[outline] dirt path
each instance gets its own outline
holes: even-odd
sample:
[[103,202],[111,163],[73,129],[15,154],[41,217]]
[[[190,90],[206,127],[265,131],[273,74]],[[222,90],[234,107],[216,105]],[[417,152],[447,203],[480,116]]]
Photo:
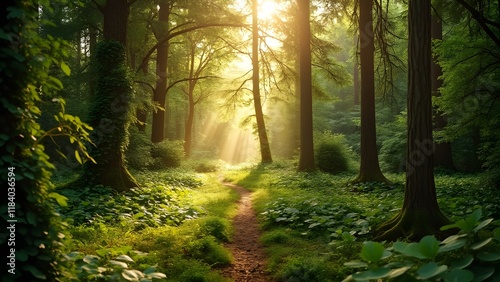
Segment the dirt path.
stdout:
[[221,270],[223,275],[231,278],[236,282],[267,282],[272,281],[265,271],[265,254],[262,246],[259,240],[260,232],[256,216],[251,204],[251,192],[240,186],[228,183],[223,184],[234,189],[239,193],[241,198],[238,203],[238,214],[233,218],[233,223],[235,234],[232,241],[224,246],[232,252],[234,257],[234,261],[232,265]]

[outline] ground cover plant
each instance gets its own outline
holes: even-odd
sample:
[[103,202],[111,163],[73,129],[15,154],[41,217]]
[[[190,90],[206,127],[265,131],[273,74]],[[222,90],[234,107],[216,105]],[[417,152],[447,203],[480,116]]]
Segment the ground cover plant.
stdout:
[[203,174],[173,170],[159,170],[154,172],[144,171],[135,174],[143,186],[125,193],[113,194],[104,187],[88,187],[74,191],[68,185],[64,185],[57,191],[66,198],[67,205],[58,209],[69,222],[69,237],[66,242],[67,258],[73,264],[73,271],[68,273],[66,279],[72,281],[228,281],[216,269],[232,262],[232,255],[221,245],[232,238],[232,228],[229,220],[234,214],[236,195],[232,190],[222,185],[215,174]]
[[[280,163],[268,166],[257,166],[250,170],[236,170],[227,172],[226,177],[254,191],[254,201],[264,232],[262,240],[268,250],[270,271],[278,281],[340,281],[357,271],[348,262],[358,260],[363,257],[363,242],[373,239],[372,229],[377,225],[393,216],[400,209],[403,196],[403,187],[404,174],[388,174],[394,184],[367,183],[354,185],[349,183],[355,176],[347,174],[336,176],[319,172],[311,173],[296,173],[293,164]],[[480,175],[461,174],[457,173],[450,175],[438,173],[436,179],[439,204],[443,211],[454,222],[458,222],[481,208],[482,218],[498,218],[500,200],[494,187],[483,186]],[[494,254],[498,253],[499,243],[493,239],[493,229],[499,225],[498,221],[489,220],[487,225],[479,227],[473,243],[489,242],[487,249]],[[439,254],[450,259],[461,257],[456,253]],[[390,244],[384,245],[377,243],[384,249],[392,250]],[[498,268],[498,261],[492,261],[493,266]],[[449,238],[443,245],[453,243]],[[477,220],[473,224],[479,225],[482,221]],[[488,258],[494,260],[495,254]]]

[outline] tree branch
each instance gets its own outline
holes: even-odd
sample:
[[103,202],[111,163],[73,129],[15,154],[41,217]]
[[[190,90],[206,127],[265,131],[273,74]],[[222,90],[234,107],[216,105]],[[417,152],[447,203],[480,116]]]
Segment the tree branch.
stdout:
[[490,28],[487,24],[490,24],[498,28],[500,28],[500,23],[494,22],[487,19],[478,11],[473,7],[468,4],[465,0],[456,0],[459,4],[463,6],[466,10],[468,10],[471,15],[472,18],[476,20],[476,21],[486,34],[494,41],[496,45],[500,46],[500,40]]

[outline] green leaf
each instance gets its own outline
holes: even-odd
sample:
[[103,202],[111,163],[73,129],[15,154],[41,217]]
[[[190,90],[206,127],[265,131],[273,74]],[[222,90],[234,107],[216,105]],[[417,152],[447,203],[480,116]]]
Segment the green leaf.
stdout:
[[470,255],[464,258],[459,260],[452,263],[451,268],[456,269],[462,269],[467,267],[472,263],[474,259],[473,256]]
[[431,278],[440,274],[447,270],[449,268],[445,265],[440,266],[436,263],[434,262],[430,262],[422,266],[417,270],[417,275],[418,273],[417,279],[421,279],[423,280]]
[[65,74],[65,75],[69,76],[71,74],[71,70],[69,66],[63,61],[62,61],[60,65],[60,66],[62,70]]
[[487,219],[483,221],[479,224],[473,229],[473,232],[477,232],[479,230],[483,228],[489,224],[495,219],[491,218],[489,219]]
[[134,262],[134,261],[130,256],[126,255],[121,255],[115,258],[115,259],[120,261],[129,262]]
[[39,270],[35,267],[31,265],[28,264],[27,266],[26,264],[24,268],[28,270],[33,276],[41,280],[45,280],[47,279],[45,274],[44,274]]
[[368,241],[364,243],[361,251],[361,255],[364,260],[370,262],[378,262],[382,257],[384,253],[385,248],[382,244],[377,242]]
[[474,282],[479,281],[483,281],[487,279],[492,276],[495,272],[495,269],[492,267],[476,267],[472,269],[472,271],[474,275]]
[[55,192],[50,192],[48,196],[56,201],[59,205],[63,207],[67,206],[67,202],[68,198],[60,194]]
[[33,225],[35,224],[37,220],[36,219],[36,215],[32,212],[27,212],[27,219],[28,223]]
[[391,271],[388,276],[390,279],[394,278],[403,274],[412,267],[410,266],[406,266],[395,269],[391,270]]
[[78,151],[79,150],[75,150],[75,157],[77,161],[81,164],[83,164],[82,160]]
[[494,229],[494,236],[497,241],[500,241],[500,227],[498,227]]
[[401,249],[401,253],[405,254],[405,255],[422,259],[428,258],[426,256],[421,253],[420,247],[419,243],[409,243],[402,251]]
[[477,250],[483,247],[493,240],[493,238],[491,237],[489,238],[488,238],[480,242],[473,244],[471,247],[472,250]]
[[113,260],[110,260],[109,263],[114,266],[125,269],[129,268],[127,267],[129,266],[125,263],[120,261]]
[[124,270],[126,271],[122,272],[122,275],[126,280],[131,281],[140,281],[138,280],[145,277],[143,273],[137,270],[133,269],[134,270]]
[[444,281],[461,282],[469,282],[474,280],[474,275],[471,271],[467,270],[459,269],[455,269],[451,271],[443,274],[440,276],[445,279],[444,280]]
[[94,264],[98,262],[99,261],[99,257],[94,255],[87,255],[82,259],[85,263],[93,265]]
[[155,272],[156,271],[156,267],[152,266],[149,267],[145,270],[142,272],[145,274],[150,274]]
[[477,255],[477,258],[483,261],[495,261],[500,260],[500,253],[498,252],[482,252]]
[[439,245],[441,243],[433,236],[426,236],[421,239],[419,243],[420,253],[426,258],[432,259],[433,258],[437,255],[439,249]]
[[352,277],[356,280],[371,280],[384,278],[388,276],[391,271],[391,269],[390,269],[382,267],[375,269],[366,271],[359,273],[353,274]]
[[448,243],[440,247],[438,251],[439,253],[444,252],[446,252],[454,250],[461,248],[466,245],[466,242],[468,242],[464,239],[457,239],[459,240],[451,241]]
[[163,273],[157,272],[153,272],[155,273],[148,274],[149,277],[157,279],[162,279],[168,277]]
[[343,264],[348,267],[355,268],[368,267],[368,264],[364,262],[356,261],[349,261],[351,262],[347,262]]

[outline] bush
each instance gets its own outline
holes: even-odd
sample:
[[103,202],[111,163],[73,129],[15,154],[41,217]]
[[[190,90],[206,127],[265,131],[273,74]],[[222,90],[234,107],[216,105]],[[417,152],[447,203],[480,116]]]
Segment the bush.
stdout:
[[153,159],[152,165],[149,167],[152,169],[175,168],[180,166],[183,158],[184,158],[184,151],[182,141],[170,141],[166,140],[159,143],[155,144],[151,147],[151,156]]
[[345,143],[344,135],[334,135],[329,132],[325,132],[318,137],[318,139],[315,152],[316,152],[316,163],[319,170],[329,173],[336,174],[343,172],[349,171],[352,160],[353,153],[352,152]]
[[382,142],[382,144],[379,155],[381,167],[384,171],[395,173],[399,173],[405,171],[406,157],[406,139],[405,132],[395,134],[393,137],[388,138]]
[[151,155],[152,145],[150,141],[147,136],[143,133],[139,132],[135,127],[131,127],[130,131],[129,144],[127,147],[126,156],[127,164],[131,167],[138,170],[143,170],[151,166],[153,162]]
[[231,263],[232,259],[230,252],[222,246],[216,242],[215,237],[208,236],[200,239],[196,239],[188,243],[185,253],[190,257],[194,259],[200,260],[205,263],[209,265],[216,265],[220,266],[227,265]]
[[221,167],[221,161],[212,159],[205,159],[201,160],[191,161],[190,165],[192,169],[196,172],[204,173],[207,172],[214,172],[218,171]]

